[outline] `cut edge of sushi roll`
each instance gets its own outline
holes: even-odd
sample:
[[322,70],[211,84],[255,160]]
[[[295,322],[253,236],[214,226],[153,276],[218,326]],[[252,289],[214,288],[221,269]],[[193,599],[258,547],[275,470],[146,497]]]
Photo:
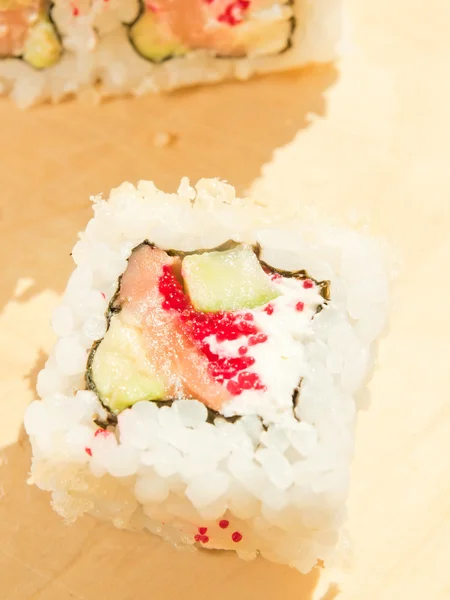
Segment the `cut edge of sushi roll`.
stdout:
[[[258,364],[263,346],[268,340],[270,347],[261,355],[272,354],[277,347],[287,343],[279,333],[294,334],[296,343],[301,346],[299,323],[303,321],[303,334],[308,331],[310,320],[323,309],[330,297],[330,281],[317,282],[303,270],[285,271],[273,268],[259,258],[262,250],[259,244],[251,245],[228,241],[213,249],[201,249],[189,252],[162,249],[147,240],[133,249],[124,274],[120,276],[117,287],[107,311],[107,329],[103,338],[94,342],[88,358],[86,374],[86,386],[97,394],[104,406],[115,414],[139,401],[172,401],[177,398],[193,397],[201,400],[209,409],[221,413],[221,407],[228,411],[228,416],[240,416],[240,405],[250,401],[248,390],[263,405],[266,389],[265,376]],[[188,352],[190,356],[189,365],[197,361],[202,367],[196,375],[216,387],[217,399],[209,398],[207,391],[201,396],[180,363],[179,355]],[[148,276],[159,290],[135,302],[130,268],[140,280],[133,283],[141,290],[142,282]],[[292,408],[295,419],[295,400],[303,374],[299,372],[286,392],[294,404],[287,403],[289,414]],[[169,356],[181,339],[183,345],[175,356],[173,368],[161,357],[155,358],[164,346],[164,357]],[[167,333],[157,349],[149,344],[149,328],[156,337],[162,328]],[[222,403],[241,395],[232,415]],[[270,421],[270,416],[261,410],[257,415]],[[152,256],[159,261],[153,274]],[[226,386],[230,394],[221,394],[221,386]],[[141,319],[142,311],[148,311],[147,318]],[[297,321],[294,328],[286,320]],[[291,297],[286,303],[286,291]],[[278,396],[279,382],[275,381]],[[283,285],[286,281],[291,285],[287,288]]]
[[[179,3],[185,13],[181,13],[176,3],[167,1],[147,4],[140,0],[138,13],[135,19],[127,26],[130,43],[141,57],[154,63],[158,63],[201,50],[205,50],[215,58],[236,59],[251,58],[257,56],[270,56],[282,54],[291,47],[296,24],[294,9],[296,0],[274,0],[270,6],[257,7],[253,0],[232,0],[227,3],[199,3],[194,0],[190,3],[183,0]],[[174,23],[174,16],[177,12],[181,15]],[[193,9],[197,16],[192,18]]]
[[[112,521],[117,527],[149,530],[177,546],[235,550],[243,559],[259,555],[307,572],[319,561],[334,563],[345,518],[357,399],[373,366],[377,340],[383,329],[387,314],[389,276],[381,241],[339,225],[280,216],[245,199],[236,199],[233,187],[216,180],[201,180],[194,188],[184,179],[176,195],[162,193],[151,182],[141,182],[135,187],[127,182],[111,192],[109,200],[94,198],[94,216],[72,251],[76,268],[69,281],[62,303],[55,311],[52,321],[58,340],[37,380],[40,399],[28,407],[24,423],[33,447],[31,481],[51,494],[54,509],[71,522],[87,512]],[[215,411],[203,401],[181,396],[165,401],[140,401],[115,413],[106,409],[95,392],[85,388],[86,364],[93,345],[105,337],[109,321],[121,313],[111,313],[120,279],[135,248],[148,239],[158,248],[179,249],[182,256],[195,256],[196,249],[215,248],[229,240],[253,247],[264,262],[283,274],[297,270],[310,276],[312,282],[325,281],[326,304],[310,321],[310,334],[301,339],[306,368],[292,398],[296,418],[279,420],[257,416],[257,409],[230,414],[222,407]]]

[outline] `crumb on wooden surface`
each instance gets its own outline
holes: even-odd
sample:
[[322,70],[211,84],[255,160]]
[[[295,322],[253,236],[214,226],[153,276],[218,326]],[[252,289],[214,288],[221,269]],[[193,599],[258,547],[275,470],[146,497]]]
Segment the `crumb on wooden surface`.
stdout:
[[154,135],[153,140],[153,145],[156,147],[166,147],[170,145],[175,141],[175,137],[172,133],[166,132],[158,132]]

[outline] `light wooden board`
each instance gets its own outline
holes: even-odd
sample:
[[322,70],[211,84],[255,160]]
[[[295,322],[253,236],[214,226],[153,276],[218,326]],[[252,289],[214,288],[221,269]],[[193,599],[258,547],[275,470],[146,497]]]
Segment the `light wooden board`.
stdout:
[[[327,589],[325,600],[444,600],[450,598],[450,408],[448,400],[450,348],[447,275],[450,256],[450,123],[449,12],[447,0],[380,0],[376,2],[348,0],[355,41],[337,69],[325,67],[238,84],[182,92],[162,98],[122,99],[95,108],[72,102],[22,113],[6,101],[0,102],[0,169],[1,175],[0,254],[1,258],[0,313],[1,490],[0,509],[0,595],[3,600],[56,600],[109,598],[113,600],[214,599],[312,600],[325,576],[316,571],[307,576],[260,560],[247,564],[228,554],[178,553],[152,536],[119,532],[88,517],[68,527],[50,509],[47,495],[26,485],[30,451],[21,426],[24,409],[33,397],[36,375],[54,339],[47,323],[72,267],[69,254],[77,233],[89,217],[88,195],[104,191],[126,179],[151,178],[166,189],[174,190],[181,176],[219,176],[233,182],[241,192],[252,185],[258,196],[277,203],[314,201],[321,211],[343,215],[353,208],[371,217],[371,228],[392,242],[402,259],[402,270],[394,291],[390,331],[381,344],[378,369],[370,386],[372,405],[359,418],[348,526],[353,545],[353,561],[344,583]],[[158,131],[176,133],[177,141],[169,148],[155,148],[153,138]]]

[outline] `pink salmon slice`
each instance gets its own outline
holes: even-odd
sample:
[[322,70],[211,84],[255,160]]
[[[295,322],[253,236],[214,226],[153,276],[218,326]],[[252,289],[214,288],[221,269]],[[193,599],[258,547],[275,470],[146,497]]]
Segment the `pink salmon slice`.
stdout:
[[168,383],[167,392],[169,396],[176,397],[181,391],[185,396],[196,398],[212,409],[218,411],[231,397],[228,391],[212,377],[209,371],[209,360],[183,330],[179,313],[173,310],[167,310],[162,307],[163,298],[158,287],[164,265],[180,265],[180,258],[171,257],[164,251],[145,244],[133,252],[129,260],[127,269],[122,276],[118,300],[124,311],[130,312],[140,326],[147,351],[147,355],[157,372],[161,374]]
[[[148,10],[152,12],[156,20],[165,25],[165,30],[170,32],[176,40],[191,49],[212,49],[224,55],[242,54],[246,49],[236,44],[236,36],[231,25],[220,20],[232,10],[235,15],[244,15],[247,3],[234,2],[226,0],[155,0],[146,4]],[[237,17],[235,25],[238,23],[239,17]]]
[[41,0],[34,0],[20,1],[14,0],[10,1],[0,0],[0,57],[9,57],[20,56],[23,52],[26,39],[31,25],[39,19],[39,16],[42,12],[44,4]]

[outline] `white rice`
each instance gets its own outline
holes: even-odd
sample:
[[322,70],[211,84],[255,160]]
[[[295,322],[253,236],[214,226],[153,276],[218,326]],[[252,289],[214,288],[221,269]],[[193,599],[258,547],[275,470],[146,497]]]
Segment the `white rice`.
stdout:
[[64,52],[61,59],[55,66],[39,71],[17,58],[0,59],[0,93],[10,94],[18,105],[23,108],[44,100],[58,101],[70,94],[83,94],[92,86],[100,84],[99,94],[107,96],[128,93],[139,95],[203,83],[212,83],[231,78],[247,79],[252,75],[297,68],[316,62],[327,62],[335,59],[341,30],[341,0],[295,0],[294,9],[297,24],[292,40],[292,47],[286,52],[268,57],[257,57],[242,59],[216,59],[204,51],[193,51],[183,58],[175,58],[158,65],[152,63],[139,56],[129,42],[126,29],[123,24],[131,22],[138,14],[139,6],[137,0],[78,0],[76,4],[81,12],[76,18],[72,14],[72,5],[66,0],[54,0],[52,16],[56,27],[61,36]]
[[[364,384],[374,359],[375,343],[385,324],[388,301],[388,280],[381,242],[343,227],[291,219],[285,224],[278,222],[278,216],[245,200],[235,199],[233,187],[215,180],[202,180],[193,188],[184,179],[176,195],[159,192],[152,183],[141,181],[136,188],[127,182],[111,192],[109,200],[94,198],[94,215],[74,248],[73,257],[77,266],[70,278],[61,306],[54,312],[52,323],[59,338],[38,380],[38,392],[42,400],[31,403],[24,422],[33,446],[32,482],[51,493],[53,508],[70,522],[87,513],[112,521],[119,528],[147,529],[177,546],[233,549],[245,560],[259,555],[307,573],[319,559],[332,563],[346,514],[345,505],[353,447],[356,406],[355,396]],[[294,429],[272,424],[265,430],[257,417],[248,415],[233,423],[220,419],[208,424],[206,407],[196,400],[180,400],[160,409],[152,402],[140,402],[120,414],[117,429],[95,436],[94,416],[106,416],[94,392],[83,390],[87,356],[93,341],[102,337],[106,328],[105,311],[132,249],[146,238],[163,247],[174,247],[185,250],[215,246],[231,238],[252,243],[259,240],[273,266],[287,269],[304,268],[316,279],[331,280],[331,300],[327,309],[317,314],[312,322],[313,334],[304,346],[310,374],[303,381],[297,411],[300,421]]]

